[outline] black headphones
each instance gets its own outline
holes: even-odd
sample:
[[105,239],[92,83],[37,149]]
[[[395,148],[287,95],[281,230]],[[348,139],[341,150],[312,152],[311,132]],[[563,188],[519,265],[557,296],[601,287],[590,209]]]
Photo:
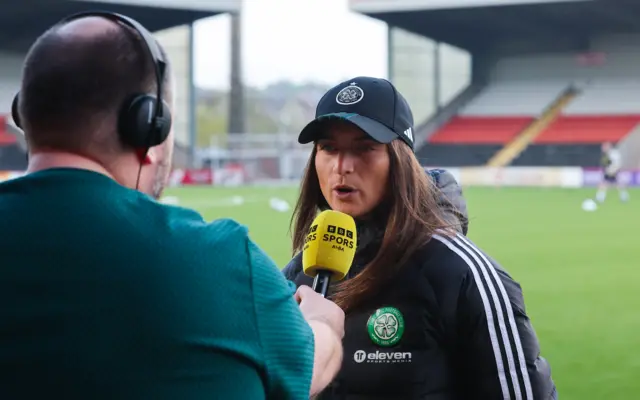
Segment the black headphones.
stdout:
[[[166,63],[157,43],[149,31],[136,21],[126,16],[109,12],[93,11],[74,14],[61,20],[58,24],[64,24],[76,19],[93,16],[106,18],[127,26],[136,31],[143,41],[148,54],[153,61],[157,87],[156,95],[136,93],[129,96],[121,108],[118,118],[118,133],[123,143],[137,149],[147,149],[163,143],[167,138],[171,129],[172,119],[169,107],[162,99],[164,76],[166,68]],[[12,105],[12,116],[16,125],[21,128],[18,108],[19,92],[14,98]]]

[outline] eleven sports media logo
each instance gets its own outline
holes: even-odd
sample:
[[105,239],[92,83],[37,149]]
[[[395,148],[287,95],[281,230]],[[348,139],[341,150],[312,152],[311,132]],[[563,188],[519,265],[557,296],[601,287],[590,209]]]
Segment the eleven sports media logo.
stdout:
[[[402,314],[396,307],[382,307],[374,312],[368,320],[367,325],[368,334],[373,343],[381,347],[390,347],[394,346],[399,342],[403,335],[405,327],[405,322]],[[411,352],[389,352],[379,351],[367,353],[365,350],[357,350],[354,354],[354,361],[359,364],[364,362],[371,363],[406,363],[411,362],[412,356]]]

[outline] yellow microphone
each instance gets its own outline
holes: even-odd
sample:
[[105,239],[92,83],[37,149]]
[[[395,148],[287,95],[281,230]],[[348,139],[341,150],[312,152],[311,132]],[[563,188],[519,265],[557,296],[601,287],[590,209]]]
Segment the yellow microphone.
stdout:
[[314,291],[326,297],[331,280],[341,280],[345,278],[352,264],[355,254],[357,241],[355,220],[350,216],[337,211],[327,210],[320,213],[313,222],[305,239],[303,250],[303,270],[306,275],[314,277],[313,286]]

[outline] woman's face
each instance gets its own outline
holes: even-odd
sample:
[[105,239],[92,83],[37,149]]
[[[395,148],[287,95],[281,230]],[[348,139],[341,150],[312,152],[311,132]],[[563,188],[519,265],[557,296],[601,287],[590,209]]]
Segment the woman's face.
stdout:
[[328,124],[323,136],[316,144],[317,150],[315,161],[315,165],[321,190],[331,209],[345,213],[355,218],[366,216],[382,201],[386,191],[389,174],[390,161],[386,145],[374,141],[356,126],[347,122],[336,121]]

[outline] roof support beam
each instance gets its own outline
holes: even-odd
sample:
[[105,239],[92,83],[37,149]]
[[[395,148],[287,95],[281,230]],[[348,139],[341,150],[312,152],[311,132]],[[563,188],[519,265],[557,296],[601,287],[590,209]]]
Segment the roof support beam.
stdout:
[[495,23],[509,29],[523,33],[525,36],[551,38],[567,36],[567,29],[558,28],[555,24],[549,22],[548,20],[544,21],[539,20],[535,21],[525,13],[514,10],[503,9],[499,10],[492,10],[490,13],[494,15]]
[[633,10],[629,9],[627,10],[628,5],[618,5],[615,7],[599,7],[598,12],[618,21],[626,25],[627,28],[634,31],[640,31],[640,21],[637,16],[637,12]]

